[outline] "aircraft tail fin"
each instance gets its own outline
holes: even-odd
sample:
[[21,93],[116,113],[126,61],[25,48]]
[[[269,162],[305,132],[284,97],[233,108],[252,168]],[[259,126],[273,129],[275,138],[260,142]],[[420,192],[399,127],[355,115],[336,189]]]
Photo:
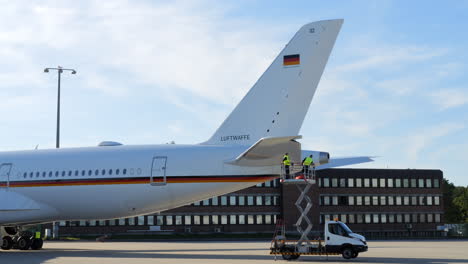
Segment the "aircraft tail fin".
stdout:
[[273,137],[284,137],[298,134],[334,44],[343,22],[341,19],[314,22],[304,25],[294,36],[273,62],[210,139],[202,144],[241,145],[251,145],[262,138]]

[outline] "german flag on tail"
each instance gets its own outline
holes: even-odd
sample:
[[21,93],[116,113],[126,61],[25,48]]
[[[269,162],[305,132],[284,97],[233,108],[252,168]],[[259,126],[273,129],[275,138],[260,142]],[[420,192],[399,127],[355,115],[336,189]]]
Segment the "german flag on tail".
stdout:
[[291,55],[285,55],[283,58],[283,66],[287,66],[300,65],[300,55],[298,54],[295,54]]

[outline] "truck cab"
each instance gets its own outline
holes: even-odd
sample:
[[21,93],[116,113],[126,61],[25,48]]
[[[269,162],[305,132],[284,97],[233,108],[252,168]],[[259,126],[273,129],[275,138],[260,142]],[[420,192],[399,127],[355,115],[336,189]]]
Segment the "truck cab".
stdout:
[[327,221],[325,225],[324,235],[325,239],[326,252],[335,253],[341,253],[344,259],[356,258],[360,252],[364,252],[368,250],[367,242],[364,236],[354,233],[347,225],[342,222],[338,221]]

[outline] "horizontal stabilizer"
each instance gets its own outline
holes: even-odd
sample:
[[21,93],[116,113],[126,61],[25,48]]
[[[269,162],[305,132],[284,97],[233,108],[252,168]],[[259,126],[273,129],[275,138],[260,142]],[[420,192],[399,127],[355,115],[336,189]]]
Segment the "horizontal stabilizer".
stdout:
[[372,162],[374,157],[368,156],[356,156],[354,157],[332,157],[327,164],[321,165],[316,167],[316,170],[338,167],[356,164],[364,163],[368,162]]
[[36,210],[40,210],[40,208],[39,204],[29,198],[26,197],[18,193],[12,191],[8,191],[4,189],[0,189],[0,211],[23,211]]
[[301,144],[294,140],[302,138],[299,136],[289,136],[287,137],[276,137],[262,138],[237,157],[236,159],[227,161],[226,163],[241,166],[272,166],[281,164],[283,155],[288,152],[292,161],[299,161],[301,156]]

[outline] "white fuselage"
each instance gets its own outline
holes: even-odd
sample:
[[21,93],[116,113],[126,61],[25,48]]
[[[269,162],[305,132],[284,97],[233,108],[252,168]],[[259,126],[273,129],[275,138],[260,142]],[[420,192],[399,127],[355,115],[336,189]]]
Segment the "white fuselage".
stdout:
[[232,192],[263,182],[271,180],[279,176],[279,166],[261,167],[243,167],[226,164],[225,160],[231,160],[247,148],[243,146],[175,145],[149,145],[147,146],[114,146],[67,149],[37,150],[0,153],[0,170],[6,171],[11,166],[9,173],[0,173],[0,191],[5,194],[12,210],[0,210],[0,225],[42,222],[61,220],[96,219],[110,219],[152,213],[180,206],[204,199]]

